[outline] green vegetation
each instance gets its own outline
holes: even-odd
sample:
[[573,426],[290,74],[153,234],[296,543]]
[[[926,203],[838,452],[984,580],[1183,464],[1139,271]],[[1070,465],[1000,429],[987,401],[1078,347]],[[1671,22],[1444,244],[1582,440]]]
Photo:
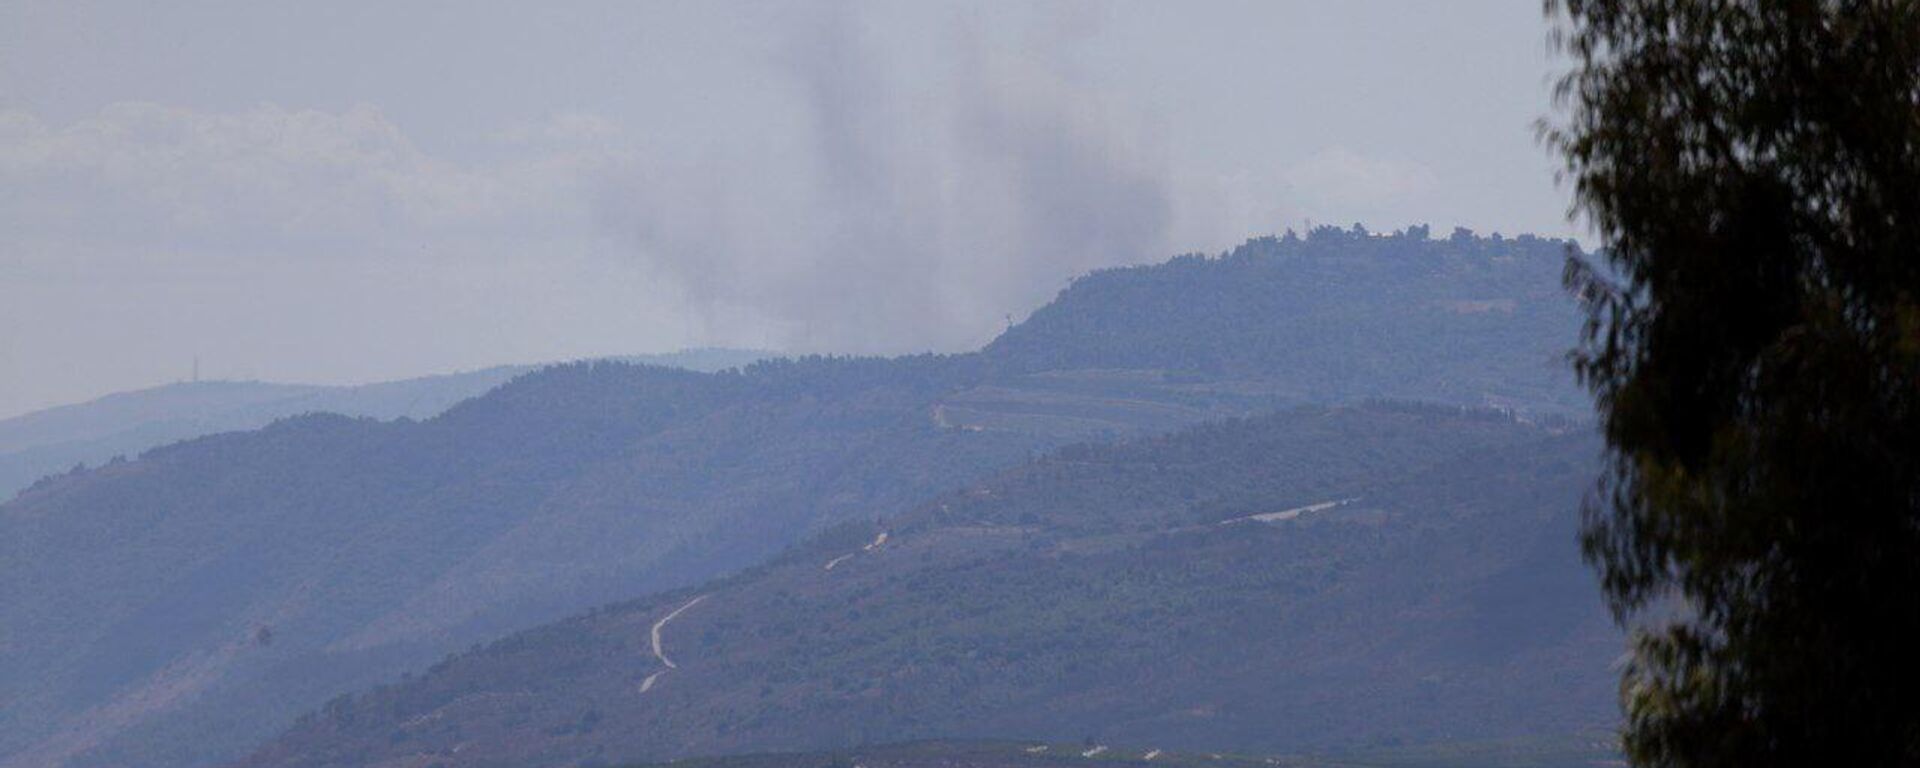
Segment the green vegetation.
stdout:
[[[1462,405],[1504,405],[1534,416],[1567,412],[1579,398],[1552,353],[1573,334],[1578,317],[1554,284],[1563,244],[1535,239],[1386,237],[1322,229],[1306,239],[1259,240],[1226,255],[1089,275],[982,353],[881,359],[781,359],[714,374],[601,362],[545,368],[421,422],[314,415],[152,450],[135,460],[55,478],[0,507],[0,581],[0,648],[0,754],[72,754],[75,766],[198,766],[237,755],[331,697],[421,668],[452,651],[612,601],[696,583],[752,565],[834,526],[891,516],[1071,442],[1120,440],[1296,405],[1414,396]],[[1365,465],[1369,449],[1350,442],[1344,452],[1298,454],[1300,486],[1270,499],[1219,493],[1205,505],[1161,504],[1156,518],[1127,517],[1134,500],[1110,490],[1101,514],[1064,520],[1042,505],[982,514],[1030,515],[1074,537],[1124,519],[1115,536],[1151,536],[1139,529],[1304,502]],[[1056,628],[1085,617],[1066,603],[1044,612]],[[1017,573],[1032,588],[1075,571]],[[1383,452],[1406,458],[1390,435],[1374,434]],[[1233,477],[1261,467],[1249,453]],[[1159,491],[1137,484],[1124,486],[1146,499]],[[1279,572],[1261,565],[1250,584]]]
[[[1606,723],[1611,686],[1606,666],[1619,642],[1574,554],[1574,503],[1593,470],[1591,436],[1553,433],[1493,414],[1434,407],[1397,406],[1305,411],[1199,427],[1170,436],[1069,448],[884,522],[840,527],[736,577],[595,611],[452,657],[418,678],[333,702],[256,755],[247,766],[320,767],[417,760],[453,766],[548,765],[778,749],[835,748],[921,738],[1019,736],[1181,751],[1224,750],[1252,754],[1328,753],[1454,740],[1571,732]],[[706,597],[662,631],[677,668],[665,670],[647,645],[654,624],[698,594]],[[1240,519],[1323,500],[1359,500],[1271,524]],[[863,550],[883,530],[885,544]]]
[[[90,758],[104,764],[150,763],[214,746],[242,750],[330,695],[391,677],[473,642],[617,598],[692,582],[752,564],[822,526],[880,515],[1025,458],[1043,444],[1026,435],[935,429],[923,415],[951,361],[930,358],[895,362],[814,360],[761,364],[744,373],[706,374],[604,363],[562,366],[524,377],[426,422],[383,422],[320,414],[287,420],[257,432],[208,437],[151,451],[138,460],[58,479],[0,508],[11,549],[1,638],[11,650],[3,669],[12,739],[109,696],[178,705],[142,713]],[[158,672],[180,658],[196,664],[184,678]],[[270,627],[272,644],[235,643]]]
[[[81,466],[94,466],[178,441],[224,432],[258,429],[285,417],[320,412],[381,419],[426,419],[540,366],[518,365],[352,386],[324,386],[241,381],[185,382],[107,396],[96,400],[44,410],[0,420],[0,501],[36,481]],[[709,371],[741,366],[769,356],[765,353],[718,349],[694,349],[676,353],[620,358],[622,362]]]
[[1575,68],[1561,84],[1568,120],[1552,138],[1565,157],[1580,208],[1608,246],[1601,263],[1572,262],[1568,281],[1590,308],[1588,332],[1575,360],[1602,409],[1610,461],[1584,536],[1617,617],[1642,627],[1623,681],[1627,752],[1638,765],[1679,767],[1781,765],[1912,766],[1920,759],[1920,422],[1920,65],[1920,4],[1910,0],[1738,3],[1683,0],[1568,0],[1554,4]]
[[1561,413],[1585,413],[1588,407],[1562,360],[1577,321],[1576,309],[1557,288],[1561,265],[1572,243],[1529,236],[1480,238],[1461,230],[1448,239],[1428,239],[1424,226],[1389,234],[1370,233],[1357,226],[1349,231],[1323,226],[1305,235],[1255,239],[1216,258],[1186,256],[1158,265],[1101,271],[1079,279],[1056,300],[990,344],[985,353],[996,361],[1026,371],[1097,368],[1151,369],[1197,373],[1220,379],[1274,379],[1285,385],[1280,393],[1298,402],[1337,402],[1368,398],[1411,399]]

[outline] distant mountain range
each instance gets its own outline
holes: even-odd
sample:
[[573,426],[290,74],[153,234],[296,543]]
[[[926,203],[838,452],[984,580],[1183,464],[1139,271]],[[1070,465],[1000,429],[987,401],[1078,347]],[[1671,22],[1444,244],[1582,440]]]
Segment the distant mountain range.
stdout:
[[1598,442],[1585,428],[1561,435],[1491,414],[1430,407],[1311,409],[1200,427],[1165,437],[1069,448],[891,519],[839,528],[745,574],[624,604],[510,637],[440,664],[421,677],[331,704],[244,764],[250,768],[377,766],[557,766],[784,749],[825,749],[930,737],[1013,737],[1178,750],[1277,754],[1567,733],[1605,724],[1613,709],[1609,663],[1620,642],[1577,555],[1575,504],[1597,468]]
[[[118,457],[131,458],[148,449],[178,441],[216,433],[257,429],[284,417],[320,412],[381,419],[425,419],[541,366],[512,364],[471,371],[360,385],[333,386],[243,381],[183,382],[114,394],[83,403],[47,409],[0,420],[0,499],[8,498],[38,479],[82,465],[97,465]],[[736,367],[773,356],[769,353],[726,349],[696,349],[673,353],[613,358],[628,362],[705,371]]]
[[564,365],[529,373],[423,421],[304,416],[254,431],[207,436],[41,483],[0,508],[0,649],[0,765],[204,765],[239,756],[332,696],[396,677],[465,647],[615,600],[706,583],[842,527],[898,516],[1075,442],[1123,440],[1276,409],[1390,398],[1504,408],[1535,422],[1582,417],[1584,405],[1559,359],[1578,326],[1574,308],[1556,287],[1566,243],[1531,238],[1434,240],[1322,230],[1305,239],[1258,239],[1226,255],[1090,274],[980,353],[883,359],[815,358],[761,362],[732,372],[704,373],[605,362]]

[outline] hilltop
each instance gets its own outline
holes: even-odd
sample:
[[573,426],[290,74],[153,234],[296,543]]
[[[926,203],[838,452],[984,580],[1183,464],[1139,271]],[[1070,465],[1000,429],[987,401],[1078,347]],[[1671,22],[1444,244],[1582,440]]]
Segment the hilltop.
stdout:
[[[430,418],[459,403],[542,366],[515,365],[357,385],[321,385],[242,381],[192,381],[112,394],[86,402],[46,409],[0,420],[0,500],[51,474],[135,456],[151,448],[216,433],[258,429],[280,419],[307,413],[329,413],[386,420]],[[624,362],[709,371],[735,367],[772,356],[768,353],[721,349],[699,349],[674,353],[617,358]]]
[[[753,565],[835,526],[897,516],[939,493],[968,486],[1071,442],[1121,440],[1279,408],[1406,396],[1464,405],[1499,405],[1533,417],[1576,413],[1577,395],[1550,352],[1571,342],[1578,318],[1556,285],[1565,243],[1320,231],[1307,238],[1260,240],[1226,254],[1088,275],[982,352],[878,359],[815,358],[769,361],[715,374],[604,362],[543,368],[418,422],[310,415],[152,450],[135,459],[54,478],[2,505],[0,622],[0,765],[202,765],[235,756],[330,697],[417,669],[455,650],[615,600],[699,583]],[[1404,370],[1346,364],[1348,360],[1424,360]],[[1177,350],[1202,335],[1212,357],[1181,359]],[[1345,295],[1344,301],[1270,300],[1275,293]],[[1367,285],[1385,299],[1363,302]]]
[[1097,271],[1076,281],[1056,299],[991,343],[983,354],[1021,371],[1103,368],[1174,371],[1217,379],[1267,381],[1275,394],[1300,402],[1348,402],[1369,398],[1420,400],[1558,413],[1584,413],[1588,404],[1562,361],[1575,315],[1558,281],[1571,242],[1529,236],[1478,238],[1461,229],[1448,239],[1429,239],[1424,227],[1384,234],[1324,227],[1299,236],[1257,238],[1216,257],[1190,255],[1153,265]]

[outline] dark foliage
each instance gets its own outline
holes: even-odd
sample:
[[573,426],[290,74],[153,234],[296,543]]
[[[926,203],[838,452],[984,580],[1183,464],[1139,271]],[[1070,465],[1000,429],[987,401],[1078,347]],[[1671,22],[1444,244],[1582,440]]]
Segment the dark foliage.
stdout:
[[[1261,240],[1222,256],[1090,275],[985,352],[959,355],[777,360],[709,374],[612,363],[566,364],[530,374],[431,419],[388,421],[315,415],[153,450],[135,460],[58,477],[0,507],[0,649],[0,756],[45,747],[78,750],[72,766],[193,766],[238,753],[332,696],[401,674],[463,647],[615,600],[693,583],[756,563],[826,528],[893,514],[1070,442],[1126,439],[1285,406],[1402,396],[1547,413],[1580,406],[1578,389],[1552,356],[1578,325],[1573,306],[1555,286],[1560,244],[1540,240],[1320,230],[1308,237]],[[1217,499],[1213,507],[1163,507],[1186,523],[1237,511]],[[1298,461],[1330,471],[1320,484],[1342,476],[1332,454]],[[272,644],[252,642],[257,627],[272,626]],[[1404,451],[1407,443],[1382,438],[1380,451]]]
[[[1618,644],[1573,545],[1578,490],[1590,480],[1597,448],[1588,433],[1554,434],[1492,414],[1405,407],[1302,411],[1202,427],[1165,437],[1067,449],[883,523],[834,529],[769,563],[728,579],[619,605],[519,634],[449,660],[420,677],[332,703],[256,754],[249,766],[314,767],[438,761],[449,766],[542,766],[776,749],[848,748],[885,741],[938,737],[1024,737],[1187,750],[1287,752],[1578,731],[1607,721],[1610,648]],[[662,632],[676,668],[666,672],[649,650],[651,627],[697,594],[706,598]],[[1231,519],[1355,496],[1350,505],[1267,522]],[[891,534],[882,547],[863,549],[881,529]]]
[[1920,427],[1920,12],[1920,3],[1895,0],[1744,2],[1566,0],[1548,4],[1575,67],[1560,87],[1567,121],[1547,135],[1565,158],[1581,211],[1601,233],[1606,247],[1602,264],[1571,263],[1567,282],[1589,303],[1588,333],[1575,358],[1581,378],[1598,395],[1612,462],[1587,522],[1585,545],[1618,615],[1646,623],[1623,683],[1627,751],[1637,764],[1654,766],[1909,765],[1920,763]]
[[[44,410],[0,420],[0,501],[50,475],[78,464],[96,466],[167,444],[216,433],[258,429],[274,421],[300,414],[322,412],[386,419],[432,417],[459,402],[475,397],[540,366],[518,365],[360,385],[328,386],[226,381],[182,382],[107,396],[96,400]],[[719,349],[698,349],[673,353],[620,358],[621,362],[708,371],[737,367],[767,357],[766,353]]]
[[1137,368],[1187,372],[1228,379],[1281,378],[1295,402],[1348,402],[1365,398],[1397,398],[1584,414],[1586,407],[1559,357],[1578,324],[1577,311],[1554,287],[1568,243],[1534,237],[1477,237],[1463,230],[1447,240],[1427,239],[1424,226],[1390,234],[1356,229],[1320,227],[1306,235],[1258,238],[1218,257],[1184,256],[1163,264],[1101,271],[1076,280],[1061,296],[988,346],[984,354],[996,363],[1023,371],[1086,368]]

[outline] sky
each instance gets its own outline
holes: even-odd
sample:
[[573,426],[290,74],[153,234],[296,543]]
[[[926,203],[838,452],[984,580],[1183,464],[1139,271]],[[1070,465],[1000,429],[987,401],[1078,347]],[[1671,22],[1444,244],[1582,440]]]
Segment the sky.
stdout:
[[1431,2],[924,2],[502,3],[0,2],[0,417],[187,378],[198,362],[202,378],[348,384],[515,363],[717,346],[859,354],[973,350],[1089,270],[1221,249],[1307,222],[1569,236],[1566,195],[1532,126],[1547,113],[1553,72],[1538,0]]

